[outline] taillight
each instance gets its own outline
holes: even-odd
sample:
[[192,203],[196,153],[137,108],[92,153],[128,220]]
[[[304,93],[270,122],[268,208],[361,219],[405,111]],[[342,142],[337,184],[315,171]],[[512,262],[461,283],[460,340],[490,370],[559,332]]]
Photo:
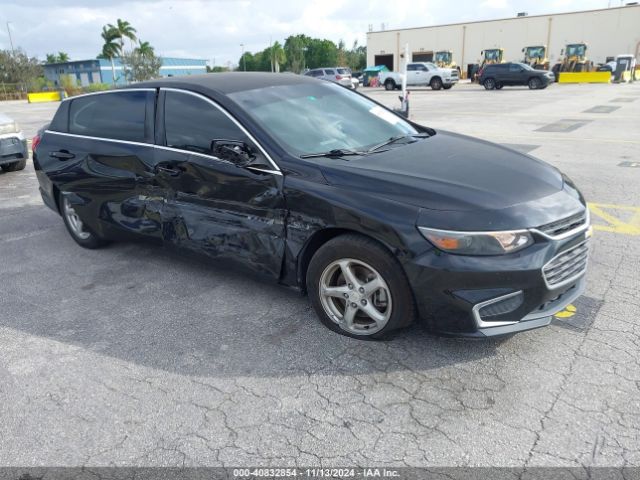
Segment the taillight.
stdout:
[[343,77],[340,75],[336,75],[336,80],[342,80]]
[[39,135],[35,135],[32,140],[31,148],[32,152],[34,152],[41,141],[41,136]]

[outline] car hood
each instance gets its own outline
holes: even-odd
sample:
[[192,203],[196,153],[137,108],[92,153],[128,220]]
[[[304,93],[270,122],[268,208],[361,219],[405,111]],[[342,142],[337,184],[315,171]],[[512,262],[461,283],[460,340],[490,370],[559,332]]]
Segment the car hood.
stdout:
[[502,209],[521,203],[539,199],[556,193],[563,189],[562,175],[558,170],[534,158],[496,144],[453,133],[440,131],[436,135],[407,145],[390,147],[387,151],[363,157],[346,157],[342,160],[320,159],[320,166],[327,181],[333,185],[370,192],[416,206],[435,210],[468,211],[483,209]]

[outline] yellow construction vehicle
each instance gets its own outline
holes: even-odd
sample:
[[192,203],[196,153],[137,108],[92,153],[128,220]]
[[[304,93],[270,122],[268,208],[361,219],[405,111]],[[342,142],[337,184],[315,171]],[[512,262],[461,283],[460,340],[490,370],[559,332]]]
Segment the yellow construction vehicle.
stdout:
[[500,48],[495,48],[493,49],[486,49],[481,51],[482,61],[480,65],[478,70],[473,74],[472,78],[472,82],[477,81],[484,67],[487,65],[499,63],[505,63],[504,58],[504,49]]
[[559,72],[588,72],[592,70],[592,63],[586,58],[587,44],[585,43],[579,43],[575,44],[567,44],[563,52],[564,56],[559,68]]
[[530,65],[533,68],[537,70],[548,70],[550,65],[547,56],[547,45],[538,45],[536,46],[528,46],[522,49],[522,51],[524,54],[524,58],[523,63]]
[[504,63],[503,56],[504,58],[504,49],[500,48],[496,48],[492,49],[487,49],[480,52],[483,57],[481,68],[484,66],[489,64]]
[[434,57],[434,62],[438,67],[443,68],[457,68],[459,71],[459,68],[456,63],[453,59],[452,51],[448,50],[449,51],[436,51]]

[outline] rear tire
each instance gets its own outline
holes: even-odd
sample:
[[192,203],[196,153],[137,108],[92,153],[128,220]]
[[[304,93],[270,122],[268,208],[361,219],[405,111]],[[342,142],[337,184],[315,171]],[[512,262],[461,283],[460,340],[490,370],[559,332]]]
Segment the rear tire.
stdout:
[[433,91],[434,90],[439,90],[444,86],[440,77],[435,77],[431,80],[430,85]]
[[75,242],[83,248],[94,249],[105,246],[108,242],[104,239],[100,237],[91,230],[82,222],[69,201],[68,197],[61,195],[60,198],[60,211],[67,230]]
[[541,82],[539,78],[534,77],[534,78],[529,79],[528,84],[529,89],[533,90],[535,89],[539,89],[541,86]]
[[396,87],[395,81],[394,81],[390,79],[386,80],[384,84],[385,90],[390,91],[394,90]]
[[504,85],[500,83],[496,83],[495,88],[496,90],[500,90],[502,89]]
[[389,335],[392,331],[408,326],[416,317],[416,309],[412,291],[403,270],[397,260],[382,246],[373,240],[357,234],[345,234],[337,237],[329,241],[320,248],[311,259],[306,276],[306,284],[311,303],[321,322],[330,329],[345,336],[362,339],[380,339]]
[[488,90],[492,90],[496,88],[496,83],[494,79],[490,78],[487,79],[483,81],[485,82],[483,84],[485,89]]
[[2,165],[1,167],[4,172],[12,172],[16,171],[23,170],[26,166],[27,159],[23,159],[21,160],[13,163]]

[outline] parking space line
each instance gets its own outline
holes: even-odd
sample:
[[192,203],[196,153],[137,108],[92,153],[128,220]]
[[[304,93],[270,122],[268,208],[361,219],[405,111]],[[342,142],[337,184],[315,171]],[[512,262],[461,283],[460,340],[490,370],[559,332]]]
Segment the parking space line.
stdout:
[[[588,206],[592,215],[607,223],[605,225],[594,223],[592,227],[596,230],[621,234],[632,235],[640,235],[640,207],[622,205],[610,204],[589,203]],[[626,212],[631,212],[629,217],[622,220],[614,215],[611,210]]]

